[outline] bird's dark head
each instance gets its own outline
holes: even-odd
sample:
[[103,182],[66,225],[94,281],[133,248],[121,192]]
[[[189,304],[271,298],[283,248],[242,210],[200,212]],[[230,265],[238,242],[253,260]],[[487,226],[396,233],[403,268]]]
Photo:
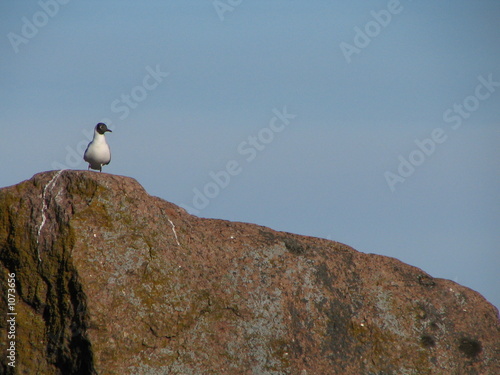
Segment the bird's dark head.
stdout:
[[113,132],[103,123],[98,123],[95,128],[98,133],[100,134],[104,134],[106,132]]

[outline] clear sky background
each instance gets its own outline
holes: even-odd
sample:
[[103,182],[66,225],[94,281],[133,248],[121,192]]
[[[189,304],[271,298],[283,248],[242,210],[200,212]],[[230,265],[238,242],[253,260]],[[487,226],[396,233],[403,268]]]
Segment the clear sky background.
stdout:
[[81,157],[95,123],[105,121],[114,131],[106,135],[114,156],[104,172],[135,177],[150,193],[182,206],[199,216],[255,223],[290,232],[338,240],[364,252],[391,256],[421,268],[435,277],[451,279],[480,292],[499,307],[500,182],[499,173],[500,110],[500,4],[499,0],[388,1],[308,1],[288,0],[98,1],[54,0],[28,1],[2,0],[0,8],[0,186],[12,185],[43,171],[62,168],[87,169]]

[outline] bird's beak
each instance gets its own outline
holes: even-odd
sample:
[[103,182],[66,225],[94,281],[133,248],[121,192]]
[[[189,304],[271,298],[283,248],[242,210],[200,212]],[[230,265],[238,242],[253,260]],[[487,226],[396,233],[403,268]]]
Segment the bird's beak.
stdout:
[[109,129],[106,129],[105,132],[107,131],[108,132],[113,132]]

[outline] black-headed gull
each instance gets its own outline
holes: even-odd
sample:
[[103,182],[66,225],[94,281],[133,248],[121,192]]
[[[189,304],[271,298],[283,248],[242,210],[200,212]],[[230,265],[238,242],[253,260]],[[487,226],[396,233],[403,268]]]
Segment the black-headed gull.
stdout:
[[109,146],[106,141],[105,136],[105,132],[113,132],[103,123],[99,123],[95,126],[93,140],[89,143],[86,150],[84,154],[84,160],[89,163],[88,169],[92,169],[102,171],[102,166],[110,163],[111,158],[111,154]]

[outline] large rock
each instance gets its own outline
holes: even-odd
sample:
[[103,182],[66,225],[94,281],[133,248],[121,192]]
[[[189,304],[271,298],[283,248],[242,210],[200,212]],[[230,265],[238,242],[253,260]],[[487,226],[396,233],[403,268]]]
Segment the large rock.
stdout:
[[[499,374],[499,312],[478,293],[448,280],[433,278],[421,270],[389,257],[362,253],[337,242],[280,232],[256,225],[199,218],[168,202],[151,196],[133,179],[101,173],[65,170],[41,173],[17,185],[0,190],[0,276],[2,281],[0,315],[2,353],[0,370],[6,374],[305,374]],[[15,368],[9,366],[7,335],[7,282],[11,273],[15,273],[16,299]]]

